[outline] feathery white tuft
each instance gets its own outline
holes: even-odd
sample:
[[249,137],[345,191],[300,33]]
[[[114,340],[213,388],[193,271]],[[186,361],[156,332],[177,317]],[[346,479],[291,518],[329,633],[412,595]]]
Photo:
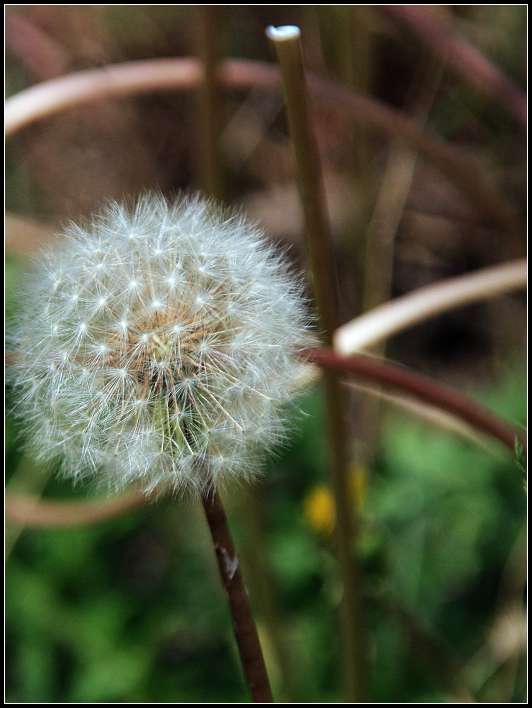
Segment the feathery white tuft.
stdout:
[[13,381],[18,393],[17,413],[29,433],[29,445],[42,461],[61,460],[63,473],[75,479],[94,478],[117,491],[134,482],[148,492],[164,488],[200,491],[229,478],[251,478],[260,470],[256,453],[279,442],[286,427],[282,410],[300,365],[296,350],[312,342],[300,283],[291,278],[286,261],[272,249],[259,229],[240,216],[198,196],[170,204],[161,196],[149,194],[140,198],[132,208],[112,202],[84,226],[69,225],[63,244],[43,254],[24,296],[24,305],[15,327]]

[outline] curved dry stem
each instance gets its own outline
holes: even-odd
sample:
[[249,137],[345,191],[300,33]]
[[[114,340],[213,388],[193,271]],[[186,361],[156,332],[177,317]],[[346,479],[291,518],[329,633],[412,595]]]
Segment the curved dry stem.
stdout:
[[[41,119],[94,100],[168,90],[191,90],[199,85],[203,76],[200,62],[192,58],[137,61],[107,66],[103,68],[78,72],[38,84],[20,92],[5,102],[5,137],[10,137],[23,128]],[[518,231],[521,225],[513,210],[485,178],[485,170],[460,150],[449,145],[427,131],[422,129],[411,119],[399,111],[335,83],[308,75],[309,89],[316,97],[346,112],[355,123],[367,125],[391,138],[401,137],[421,153],[462,190],[481,215],[485,214],[507,231]],[[260,87],[266,90],[279,90],[280,78],[277,66],[249,60],[226,60],[220,68],[220,80],[228,89],[244,89]]]
[[86,103],[107,98],[120,97],[169,89],[189,90],[198,86],[202,78],[201,64],[198,60],[185,58],[142,61],[111,65],[102,68],[70,73],[71,74],[37,84],[16,94],[8,99],[5,104],[5,133],[8,138],[28,125],[65,110],[80,106]]
[[478,49],[472,45],[463,37],[457,34],[448,23],[439,19],[430,8],[413,5],[401,5],[380,6],[380,11],[407,26],[430,50],[444,59],[455,73],[480,92],[493,99],[510,113],[521,124],[526,127],[527,119],[526,97],[514,83]]
[[78,501],[53,501],[43,500],[36,496],[10,492],[5,494],[5,505],[6,519],[15,524],[35,528],[59,528],[91,525],[119,517],[143,506],[150,500],[140,491],[133,491],[122,496],[104,500]]
[[[450,414],[477,430],[501,442],[513,453],[516,437],[526,446],[526,439],[522,432],[514,429],[485,408],[462,394],[440,384],[425,376],[419,375],[401,367],[358,355],[348,357],[340,356],[327,349],[312,349],[301,351],[302,358],[323,368],[333,369],[341,373],[353,376],[363,381],[389,386]],[[142,493],[135,491],[119,497],[103,501],[70,502],[44,501],[35,496],[18,493],[6,493],[6,517],[8,521],[34,528],[63,527],[92,524],[118,517],[142,506],[149,501]]]
[[318,365],[326,370],[331,370],[364,380],[375,382],[399,390],[456,416],[478,430],[498,440],[514,453],[516,438],[526,447],[526,438],[523,432],[513,428],[483,406],[461,393],[439,383],[428,377],[411,371],[405,368],[362,355],[340,356],[333,351],[323,348],[302,350],[301,354],[303,358]]
[[419,289],[379,306],[343,325],[336,330],[334,338],[334,348],[339,354],[348,355],[373,346],[404,330],[425,320],[455,308],[525,288],[527,280],[527,266],[525,258],[506,263],[438,282]]

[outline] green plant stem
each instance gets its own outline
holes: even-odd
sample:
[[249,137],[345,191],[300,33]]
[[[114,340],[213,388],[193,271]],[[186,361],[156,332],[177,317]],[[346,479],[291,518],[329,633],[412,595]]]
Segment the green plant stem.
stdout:
[[220,139],[221,127],[221,96],[218,73],[221,56],[219,38],[219,24],[222,7],[204,5],[196,7],[197,17],[198,41],[198,54],[202,64],[203,76],[198,92],[199,109],[198,114],[199,163],[198,168],[198,179],[203,190],[217,199],[223,199],[223,183],[221,163]]
[[[333,35],[331,45],[336,49],[336,73],[342,83],[361,95],[369,95],[371,91],[373,48],[373,34],[370,27],[370,8],[362,6],[341,5],[330,8],[322,5],[323,11],[329,13],[334,10]],[[375,172],[371,163],[371,147],[369,143],[368,126],[360,123],[352,130],[351,140],[353,145],[353,172],[355,177],[363,212],[367,211],[372,201],[375,190]]]
[[[290,133],[295,153],[300,194],[303,208],[306,235],[309,251],[312,277],[320,318],[320,324],[326,341],[330,346],[337,321],[333,254],[327,220],[319,157],[310,121],[299,34],[277,38],[269,31],[269,37],[273,39],[280,66]],[[364,691],[363,683],[365,675],[359,575],[354,549],[357,535],[357,525],[350,499],[347,480],[348,454],[346,430],[344,392],[340,387],[337,374],[332,371],[324,371],[324,382],[330,457],[330,472],[337,513],[337,521],[335,529],[337,553],[343,583],[342,616],[341,628],[343,635],[347,700],[354,702],[363,701]]]
[[226,593],[231,613],[234,632],[243,669],[253,702],[272,703],[273,699],[256,626],[240,569],[240,563],[233,544],[223,506],[217,491],[213,488],[202,496],[202,502],[213,543],[222,583]]
[[[341,41],[340,45],[341,53],[339,70],[341,80],[363,95],[369,95],[372,81],[372,62],[374,51],[372,33],[369,20],[369,14],[371,10],[363,6],[339,6],[338,29],[341,33]],[[365,196],[371,195],[374,189],[375,174],[370,164],[371,153],[366,126],[359,125],[353,135],[357,175],[364,186]]]

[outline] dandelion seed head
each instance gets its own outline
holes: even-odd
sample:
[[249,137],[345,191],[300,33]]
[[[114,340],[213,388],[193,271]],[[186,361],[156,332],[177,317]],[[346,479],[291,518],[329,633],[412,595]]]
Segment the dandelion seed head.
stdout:
[[11,377],[19,396],[16,410],[28,433],[29,444],[43,460],[60,459],[64,474],[77,480],[94,479],[117,491],[135,482],[149,492],[163,485],[174,489],[199,491],[232,478],[251,479],[260,469],[256,451],[276,445],[286,428],[284,406],[300,366],[297,350],[314,342],[300,283],[292,278],[285,260],[268,243],[261,231],[242,217],[198,196],[169,203],[159,195],[144,195],[132,207],[110,202],[84,226],[70,225],[63,243],[42,255],[24,293],[24,304],[12,337],[17,354]]

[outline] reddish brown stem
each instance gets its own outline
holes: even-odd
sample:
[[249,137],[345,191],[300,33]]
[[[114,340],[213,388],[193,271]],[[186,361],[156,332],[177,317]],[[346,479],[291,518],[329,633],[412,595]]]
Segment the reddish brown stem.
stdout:
[[436,54],[442,57],[454,72],[479,91],[492,98],[513,115],[518,122],[526,127],[526,98],[515,84],[497,67],[493,64],[475,47],[464,38],[455,33],[445,22],[438,19],[430,8],[413,5],[402,5],[380,6],[380,11],[405,25]]
[[514,452],[517,437],[526,448],[526,438],[521,432],[514,429],[482,406],[464,395],[429,378],[396,365],[380,361],[361,355],[341,356],[326,348],[303,350],[302,355],[306,360],[314,363],[327,370],[332,370],[395,388],[448,412],[458,417],[475,428],[497,439]]
[[259,639],[249,600],[240,569],[239,560],[233,544],[221,500],[216,490],[212,490],[202,496],[202,502],[213,542],[221,578],[228,600],[231,612],[233,628],[243,669],[250,691],[253,702],[272,703],[273,699]]

